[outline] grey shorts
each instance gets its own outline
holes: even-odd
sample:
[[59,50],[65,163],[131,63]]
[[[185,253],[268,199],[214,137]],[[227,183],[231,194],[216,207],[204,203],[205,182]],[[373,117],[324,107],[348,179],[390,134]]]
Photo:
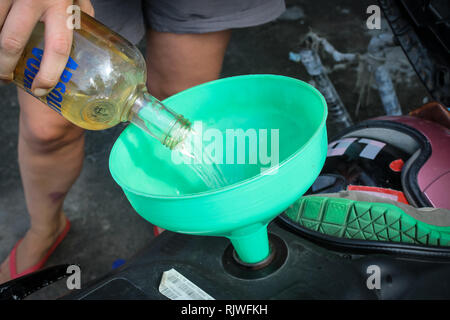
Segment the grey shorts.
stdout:
[[285,6],[284,0],[126,0],[91,0],[95,10],[95,15],[97,19],[135,44],[139,42],[149,28],[160,32],[183,33],[204,33],[259,25],[273,20],[283,13]]

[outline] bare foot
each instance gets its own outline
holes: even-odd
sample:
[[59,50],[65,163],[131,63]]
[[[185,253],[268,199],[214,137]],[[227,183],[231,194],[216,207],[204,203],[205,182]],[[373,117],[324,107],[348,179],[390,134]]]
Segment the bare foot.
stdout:
[[[16,252],[16,261],[17,273],[21,273],[32,266],[38,263],[45,255],[62,232],[66,225],[66,218],[64,214],[61,215],[57,222],[53,226],[49,226],[47,231],[37,231],[32,228],[28,231],[18,246]],[[11,280],[9,265],[10,255],[2,264],[0,267],[0,284]]]

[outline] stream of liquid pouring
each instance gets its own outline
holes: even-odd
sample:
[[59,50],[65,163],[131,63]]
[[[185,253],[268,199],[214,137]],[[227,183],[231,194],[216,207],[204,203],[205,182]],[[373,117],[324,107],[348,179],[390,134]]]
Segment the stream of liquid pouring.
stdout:
[[173,151],[178,152],[182,155],[183,160],[195,173],[203,182],[208,189],[216,189],[224,186],[228,184],[227,180],[224,175],[219,166],[214,160],[210,153],[205,148],[202,143],[198,143],[196,137],[198,133],[191,129],[189,134],[184,141],[180,142]]

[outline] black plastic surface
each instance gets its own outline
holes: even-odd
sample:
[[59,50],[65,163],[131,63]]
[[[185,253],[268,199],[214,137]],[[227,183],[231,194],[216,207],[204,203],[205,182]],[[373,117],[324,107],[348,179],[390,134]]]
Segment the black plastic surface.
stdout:
[[66,265],[59,265],[47,268],[21,277],[7,282],[0,285],[0,300],[21,300],[34,292],[68,276],[67,271],[69,265],[65,264]]
[[[126,284],[130,297],[138,294],[133,288],[139,288],[139,298],[152,299],[167,299],[158,290],[163,272],[173,268],[210,295],[216,299],[441,299],[450,299],[450,260],[439,260],[382,254],[356,254],[335,251],[319,246],[272,222],[270,232],[283,240],[288,250],[286,261],[276,270],[262,278],[250,280],[237,277],[226,271],[223,266],[223,255],[229,244],[228,240],[224,238],[192,236],[166,232],[159,236],[143,251],[126,265],[78,292],[68,295],[63,299],[124,299],[124,292],[119,289]],[[378,266],[380,271],[380,289],[368,289],[367,282],[371,274],[368,268],[373,265]],[[118,284],[119,279],[126,281]]]

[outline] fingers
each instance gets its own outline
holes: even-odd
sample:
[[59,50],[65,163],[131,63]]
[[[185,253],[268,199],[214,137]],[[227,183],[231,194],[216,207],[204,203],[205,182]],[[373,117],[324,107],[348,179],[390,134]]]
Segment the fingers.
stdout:
[[[7,16],[9,11],[12,4],[12,0],[5,0],[0,2],[0,33],[2,29],[2,28]],[[10,81],[4,80],[2,80],[0,76],[0,86],[9,82]]]
[[7,80],[12,80],[14,70],[32,32],[42,13],[39,9],[33,6],[31,1],[16,2],[15,5],[11,7],[4,22],[0,35],[0,79]]
[[4,0],[0,1],[0,32],[5,21],[12,4],[12,0]]
[[[0,2],[0,32],[1,32],[4,22],[5,21],[9,11],[12,4],[12,0],[5,0]],[[4,80],[3,81],[0,77],[0,86],[9,82],[10,81]]]
[[74,2],[76,3],[75,4],[79,5],[81,10],[82,11],[93,17],[94,17],[95,13],[95,12],[90,0],[78,0]]
[[34,95],[39,96],[45,95],[57,84],[62,73],[67,63],[71,50],[73,35],[73,31],[66,26],[67,16],[66,9],[70,2],[64,1],[63,4],[49,8],[45,13],[43,18],[45,25],[45,42],[44,53],[39,71],[36,76],[32,86],[32,91]]

